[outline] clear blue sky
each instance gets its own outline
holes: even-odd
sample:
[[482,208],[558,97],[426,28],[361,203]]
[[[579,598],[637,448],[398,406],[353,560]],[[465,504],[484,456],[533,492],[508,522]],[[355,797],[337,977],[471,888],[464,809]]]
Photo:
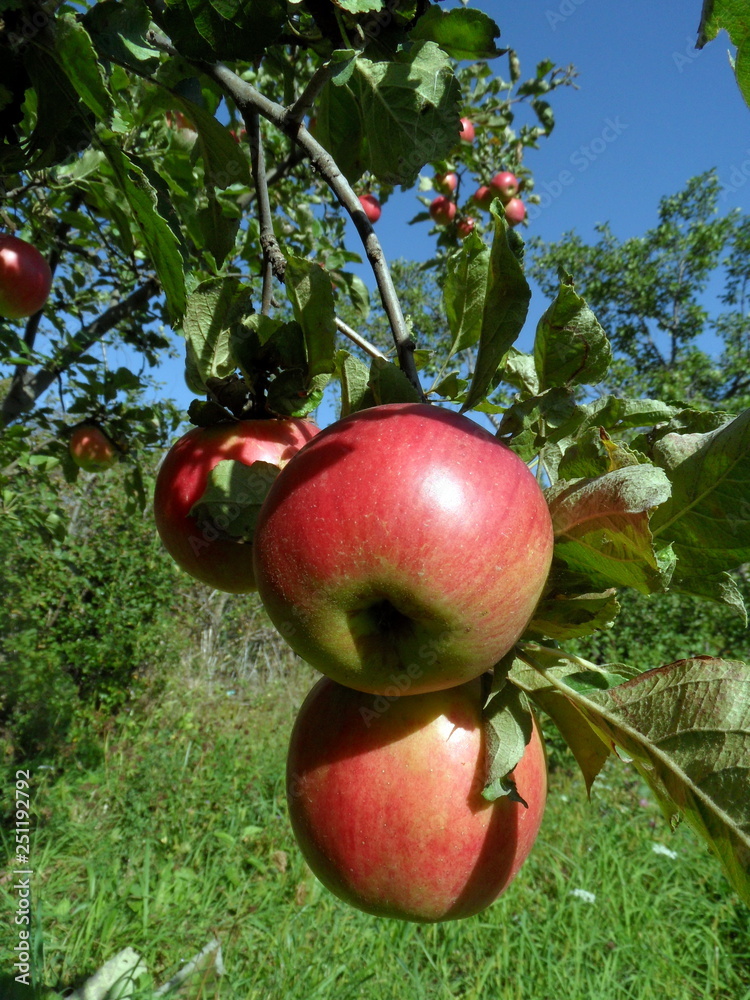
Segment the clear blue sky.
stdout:
[[[531,75],[538,61],[549,58],[559,65],[575,64],[578,89],[563,88],[551,96],[557,124],[551,136],[525,155],[544,205],[533,216],[523,235],[537,234],[552,242],[574,227],[583,238],[595,238],[594,226],[608,220],[618,238],[640,235],[655,224],[659,198],[679,191],[690,177],[715,167],[723,187],[721,212],[737,207],[750,212],[750,111],[744,103],[728,63],[729,38],[723,33],[700,52],[694,49],[701,9],[701,0],[519,0],[513,5],[491,0],[472,0],[471,6],[493,15],[501,29],[500,45],[517,49],[524,78]],[[406,225],[420,207],[413,193],[397,192],[389,201],[376,228],[388,260],[404,255],[421,261],[432,255],[429,225]],[[192,398],[183,385],[180,364],[169,365],[167,393],[184,405]],[[545,305],[537,293],[532,301],[527,327],[530,335]],[[507,59],[500,57],[497,71],[507,73]],[[357,236],[350,230],[352,248]]]

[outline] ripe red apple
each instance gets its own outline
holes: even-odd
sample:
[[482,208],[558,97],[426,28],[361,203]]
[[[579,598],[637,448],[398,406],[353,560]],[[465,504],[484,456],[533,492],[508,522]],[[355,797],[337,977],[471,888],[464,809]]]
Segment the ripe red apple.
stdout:
[[465,416],[432,404],[385,404],[359,411],[324,429],[295,458],[275,480],[259,514],[254,540],[254,564],[259,593],[274,624],[298,654],[334,680],[360,690],[381,693],[405,676],[411,693],[443,689],[473,678],[493,666],[521,636],[535,608],[549,571],[553,542],[551,517],[542,491],[525,463],[492,434]]
[[519,198],[513,198],[504,205],[506,219],[511,226],[519,225],[526,217],[526,209],[523,201]]
[[473,196],[472,199],[477,206],[486,211],[488,211],[492,202],[497,195],[495,191],[490,186],[482,185],[477,190]]
[[210,471],[222,460],[235,460],[247,465],[260,461],[283,467],[302,446],[319,431],[310,421],[299,419],[280,420],[262,419],[217,425],[209,428],[192,428],[168,452],[158,472],[154,497],[154,511],[157,529],[165,547],[177,564],[195,578],[217,589],[233,593],[243,593],[256,589],[252,561],[252,546],[232,536],[211,522],[200,523],[189,512],[204,493]]
[[440,193],[446,195],[450,195],[455,192],[458,186],[458,176],[454,171],[442,174],[436,174],[433,179],[433,187]]
[[460,120],[461,126],[459,134],[461,140],[468,143],[473,143],[475,136],[475,129],[471,120],[463,116]]
[[446,196],[440,195],[431,202],[429,209],[429,214],[436,223],[440,225],[447,225],[452,221],[456,214],[457,208],[455,202]]
[[517,195],[519,188],[519,183],[517,177],[512,173],[508,171],[504,171],[496,174],[490,182],[490,186],[493,190],[501,199],[504,205]]
[[547,779],[545,750],[536,723],[522,759],[512,773],[519,795],[528,805],[503,797],[491,803],[481,796],[485,773],[485,741],[482,726],[482,679],[443,691],[389,699],[363,694],[324,678],[309,693],[294,724],[287,760],[287,795],[291,822],[298,845],[314,873],[330,891],[353,906],[375,915],[426,922],[464,918],[485,909],[506,890],[531,850],[540,827],[546,801]]
[[459,237],[464,238],[468,236],[475,228],[475,220],[471,217],[464,217],[459,219],[456,225],[456,230]]
[[369,221],[373,224],[378,221],[381,215],[381,206],[377,198],[370,193],[359,196],[360,203]]
[[69,452],[75,464],[85,471],[95,473],[105,471],[112,467],[117,460],[117,449],[108,436],[95,424],[86,423],[80,425],[73,431],[69,443]]
[[38,249],[28,242],[9,234],[1,234],[0,239],[0,315],[10,319],[17,319],[27,317],[39,311],[44,305],[49,295],[52,281],[52,275],[49,265]]

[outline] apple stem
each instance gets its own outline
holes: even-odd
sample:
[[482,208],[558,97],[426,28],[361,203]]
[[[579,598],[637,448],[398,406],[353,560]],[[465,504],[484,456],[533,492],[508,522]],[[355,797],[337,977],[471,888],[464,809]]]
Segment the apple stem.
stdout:
[[[381,245],[353,189],[341,172],[333,157],[314,138],[304,125],[295,118],[295,104],[288,109],[266,97],[223,64],[188,60],[214,81],[230,97],[246,120],[253,111],[259,113],[304,150],[313,166],[327,183],[342,205],[350,215],[363,244],[377,284],[385,313],[388,318],[395,344],[400,366],[423,400],[425,396],[419,378],[414,357],[414,343],[404,317],[389,268]],[[156,48],[182,58],[168,39],[156,30],[149,30],[147,40]]]

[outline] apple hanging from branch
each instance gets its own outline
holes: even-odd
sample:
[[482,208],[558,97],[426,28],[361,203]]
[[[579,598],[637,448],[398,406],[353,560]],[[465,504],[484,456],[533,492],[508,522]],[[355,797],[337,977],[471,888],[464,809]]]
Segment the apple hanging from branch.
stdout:
[[416,403],[381,405],[354,413],[320,432],[277,477],[260,511],[254,538],[254,565],[259,594],[273,622],[297,653],[322,672],[346,685],[378,694],[406,676],[411,693],[444,689],[475,677],[495,664],[521,636],[535,609],[549,571],[553,542],[551,519],[545,498],[531,471],[517,455],[469,418],[436,406]]
[[112,441],[96,423],[82,423],[74,429],[69,440],[69,452],[75,464],[84,471],[95,473],[106,471],[114,466],[117,460],[118,454],[117,448]]
[[49,296],[52,282],[52,272],[46,260],[37,248],[28,242],[9,234],[1,234],[0,239],[0,315],[10,319],[20,319],[33,315],[44,306]]
[[208,428],[196,427],[189,431],[172,446],[158,472],[154,495],[154,512],[157,529],[165,547],[177,564],[193,577],[217,589],[232,593],[245,593],[255,589],[252,556],[252,545],[234,536],[209,518],[200,521],[190,512],[204,494],[211,471],[223,460],[233,460],[249,466],[258,461],[282,468],[303,445],[319,432],[312,422],[301,419],[258,419],[219,424]]
[[314,873],[329,890],[354,907],[379,916],[426,922],[464,918],[485,909],[506,890],[528,855],[537,837],[545,806],[547,783],[545,750],[535,721],[527,747],[511,775],[521,802],[507,795],[488,802],[482,795],[485,776],[486,744],[483,728],[481,678],[451,689],[427,694],[375,698],[323,678],[309,692],[293,728],[287,759],[287,795],[291,822],[298,845]]

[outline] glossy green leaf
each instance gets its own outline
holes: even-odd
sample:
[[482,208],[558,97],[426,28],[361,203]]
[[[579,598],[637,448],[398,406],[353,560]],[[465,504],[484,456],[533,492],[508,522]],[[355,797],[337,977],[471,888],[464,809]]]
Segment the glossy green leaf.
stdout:
[[501,54],[495,43],[500,34],[500,30],[495,22],[482,11],[463,8],[446,11],[434,6],[429,8],[418,21],[411,33],[411,37],[416,40],[428,40],[437,43],[448,55],[457,60],[486,60],[494,58]]
[[738,85],[746,102],[750,107],[750,22],[746,0],[704,0],[698,38],[696,47],[700,49],[708,42],[715,38],[722,29],[727,31],[733,44],[738,48],[733,62],[733,66]]
[[453,340],[449,353],[449,357],[474,345],[481,336],[485,297],[487,292],[490,261],[490,249],[478,234],[473,233],[463,241],[462,248],[447,258],[443,297],[446,315]]

